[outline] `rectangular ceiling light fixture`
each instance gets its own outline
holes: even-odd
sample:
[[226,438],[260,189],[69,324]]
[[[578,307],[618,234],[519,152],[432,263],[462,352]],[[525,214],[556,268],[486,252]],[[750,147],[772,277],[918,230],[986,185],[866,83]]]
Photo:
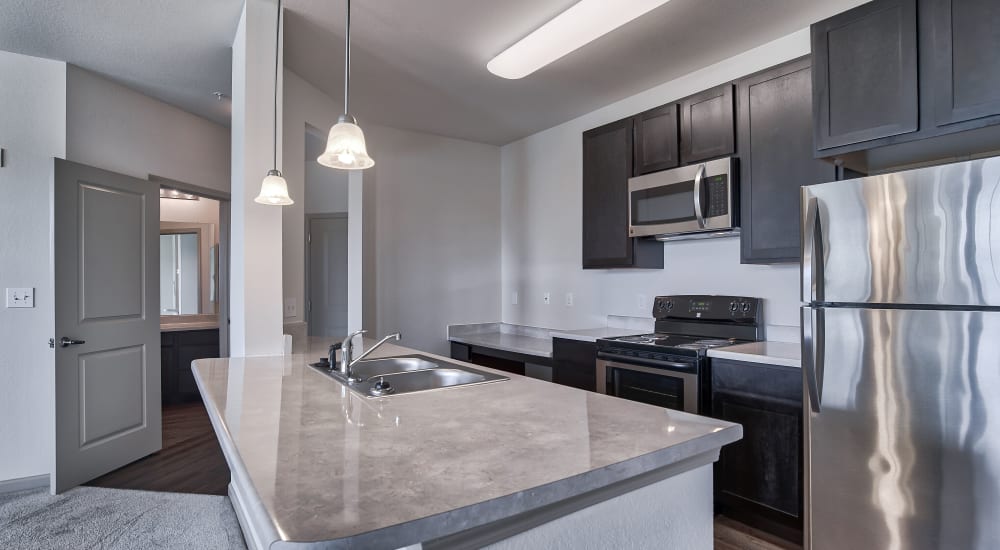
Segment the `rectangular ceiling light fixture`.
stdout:
[[495,75],[509,79],[520,79],[551,63],[669,1],[665,0],[581,0],[498,55],[488,62],[487,69]]

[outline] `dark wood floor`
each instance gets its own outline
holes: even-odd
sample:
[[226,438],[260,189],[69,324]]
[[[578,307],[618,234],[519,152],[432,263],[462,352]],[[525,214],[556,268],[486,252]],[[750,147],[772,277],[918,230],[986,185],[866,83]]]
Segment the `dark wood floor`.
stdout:
[[801,550],[801,546],[771,535],[767,534],[724,516],[719,515],[715,517],[714,546],[715,550]]
[[163,412],[163,446],[162,450],[89,482],[85,485],[99,487],[219,495],[226,495],[230,476],[229,470],[203,404],[193,403],[164,407]]

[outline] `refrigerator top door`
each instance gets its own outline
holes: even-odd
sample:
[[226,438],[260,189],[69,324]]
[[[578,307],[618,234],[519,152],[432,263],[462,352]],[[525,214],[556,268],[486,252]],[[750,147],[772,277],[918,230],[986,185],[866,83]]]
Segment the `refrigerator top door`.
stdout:
[[947,306],[1000,307],[1000,157],[802,187],[803,232],[802,299],[806,303],[885,304]]
[[804,327],[812,323],[812,361],[803,361],[807,383],[805,415],[806,550],[882,549],[905,550],[995,550],[1000,547],[1000,392],[1000,311],[934,310],[841,308],[805,308]]

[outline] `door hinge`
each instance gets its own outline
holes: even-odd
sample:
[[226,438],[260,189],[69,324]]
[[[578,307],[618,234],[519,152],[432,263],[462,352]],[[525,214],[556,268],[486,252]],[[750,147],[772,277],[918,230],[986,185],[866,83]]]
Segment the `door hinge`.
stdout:
[[55,348],[55,342],[54,338],[50,338],[48,341],[48,346],[53,349]]
[[307,243],[309,243],[311,244],[312,237],[311,232],[307,234]]

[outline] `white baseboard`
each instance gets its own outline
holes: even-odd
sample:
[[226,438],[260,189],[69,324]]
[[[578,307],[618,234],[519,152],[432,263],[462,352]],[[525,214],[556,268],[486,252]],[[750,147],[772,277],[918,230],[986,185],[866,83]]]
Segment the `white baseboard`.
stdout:
[[49,487],[50,482],[48,473],[41,475],[0,481],[0,494],[4,494],[32,489],[45,488]]

